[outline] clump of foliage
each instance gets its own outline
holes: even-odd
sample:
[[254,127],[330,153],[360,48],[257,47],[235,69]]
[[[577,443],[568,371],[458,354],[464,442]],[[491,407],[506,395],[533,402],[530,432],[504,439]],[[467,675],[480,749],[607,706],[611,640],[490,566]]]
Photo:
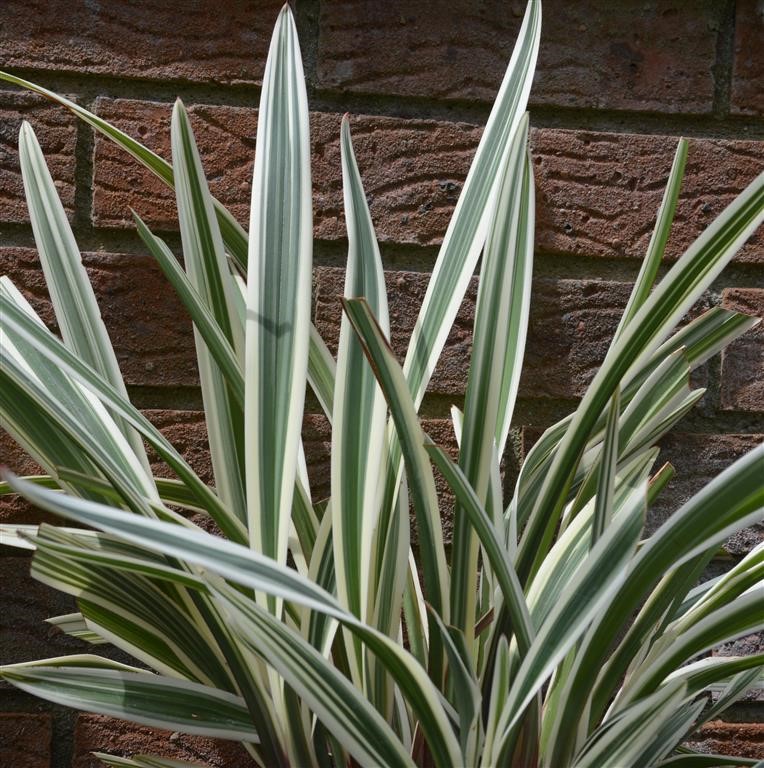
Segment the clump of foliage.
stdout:
[[[664,766],[739,765],[753,760],[697,755],[680,746],[687,735],[763,679],[764,656],[708,657],[707,650],[764,627],[764,547],[759,546],[724,576],[695,585],[726,537],[760,519],[764,502],[761,449],[741,458],[645,537],[644,518],[673,471],[669,465],[656,468],[657,442],[704,394],[690,385],[690,372],[758,321],[717,307],[675,330],[677,324],[764,218],[764,175],[755,179],[655,285],[685,166],[686,143],[680,142],[648,252],[608,354],[576,411],[547,430],[526,457],[506,508],[499,465],[507,441],[525,346],[533,255],[534,193],[526,108],[540,36],[540,2],[531,0],[508,69],[445,237],[403,366],[392,354],[381,260],[345,118],[340,136],[348,248],[344,309],[336,361],[311,323],[312,221],[307,100],[296,32],[288,7],[276,23],[262,87],[249,233],[210,195],[185,108],[176,102],[172,119],[172,165],[77,104],[8,74],[1,77],[60,102],[151,170],[176,192],[184,263],[136,216],[136,228],[193,319],[215,487],[208,487],[157,429],[130,402],[69,225],[30,125],[20,129],[20,157],[31,220],[62,338],[52,335],[8,277],[0,279],[0,410],[3,426],[48,473],[42,477],[8,477],[2,488],[85,528],[44,525],[3,531],[7,541],[34,549],[32,576],[76,598],[79,612],[49,620],[66,632],[93,644],[95,653],[1,666],[3,680],[53,702],[183,732],[241,741],[260,766]],[[459,462],[428,440],[416,413],[480,254],[480,282],[464,411],[452,410]],[[313,499],[300,442],[307,382],[332,425],[331,499]],[[432,465],[442,473],[456,498],[453,545],[446,549]],[[178,766],[160,757],[99,757],[114,766]],[[175,480],[156,478],[149,469],[146,444],[175,472]],[[133,656],[142,666],[121,665],[96,652],[107,642]],[[214,537],[177,509],[208,515],[224,535]],[[419,551],[410,546],[409,506],[413,506]]]

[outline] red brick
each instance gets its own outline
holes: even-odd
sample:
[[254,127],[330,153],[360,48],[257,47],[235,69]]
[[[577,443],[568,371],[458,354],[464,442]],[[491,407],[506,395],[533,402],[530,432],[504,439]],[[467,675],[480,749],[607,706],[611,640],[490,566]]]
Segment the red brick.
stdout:
[[736,0],[735,36],[733,74],[731,93],[731,110],[734,114],[753,115],[764,115],[764,92],[761,86],[764,74],[764,6],[756,0]]
[[[57,522],[57,517],[36,509],[20,498],[14,495],[0,497],[0,524],[38,524],[42,522]],[[0,466],[6,466],[17,475],[41,474],[41,469],[4,430],[0,429]]]
[[[764,325],[760,324],[729,345],[722,353],[721,404],[722,409],[752,412],[764,412]],[[764,316],[764,289],[752,289],[732,288],[724,290],[722,303],[725,307],[759,317]]]
[[229,0],[223,7],[211,0],[189,3],[154,0],[111,0],[107,3],[92,3],[85,0],[8,0],[4,5],[4,23],[0,31],[0,47],[3,51],[4,69],[19,68],[80,74],[94,74],[130,78],[221,83],[259,83],[272,30],[281,4],[279,0]]
[[[202,411],[150,409],[143,412],[147,417],[164,435],[188,462],[197,474],[207,483],[213,484],[204,414]],[[149,458],[153,474],[162,477],[174,477],[173,472],[150,450]]]
[[[648,532],[652,532],[685,502],[706,485],[716,476],[738,459],[761,444],[764,439],[763,434],[730,434],[722,435],[702,433],[685,433],[674,431],[660,441],[661,452],[657,464],[668,461],[675,467],[676,473],[651,510],[647,526]],[[742,556],[764,539],[764,525],[757,524],[734,535],[725,544],[726,551],[733,556]]]
[[[537,129],[531,135],[537,190],[537,249],[590,256],[644,257],[676,148],[677,138],[657,136]],[[360,116],[352,120],[354,144],[379,241],[435,246],[441,242],[479,140],[480,129],[463,124],[382,117]],[[666,253],[670,259],[680,255],[724,207],[764,168],[760,141],[693,140],[672,236]],[[192,120],[213,192],[247,226],[256,120],[253,110],[228,107],[191,107]],[[161,229],[177,228],[173,193],[107,140],[97,137],[95,155],[94,221],[102,227],[132,227],[129,209],[133,206],[150,224]],[[317,238],[331,240],[345,237],[339,147],[339,114],[313,113],[311,119],[314,197],[314,230]],[[98,113],[160,153],[169,157],[169,106],[147,102],[99,100]],[[754,237],[741,251],[737,260],[762,263],[761,243]]]
[[[540,278],[533,281],[530,320],[520,391],[520,396],[534,398],[573,398],[582,396],[603,359],[627,301],[631,288],[630,284],[596,280],[557,280]],[[477,293],[477,279],[473,277],[432,379],[429,391],[455,396],[461,395],[465,390],[471,350],[471,337]],[[399,271],[386,273],[393,346],[401,362],[405,356],[410,336],[430,278],[428,273]],[[339,299],[343,292],[344,272],[338,268],[319,267],[314,270],[314,298],[316,326],[332,350],[336,349],[341,316]],[[706,303],[701,301],[700,308],[706,308]]]
[[[533,130],[531,139],[537,188],[536,243],[538,250],[596,256],[644,258],[677,146],[677,139],[672,137],[559,130]],[[690,142],[681,194],[666,254],[671,259],[678,257],[722,211],[764,168],[762,142],[748,141],[694,140]],[[737,261],[764,263],[760,229],[737,254]]]
[[82,714],[77,717],[72,768],[102,768],[103,764],[90,753],[97,751],[127,757],[137,754],[151,754],[170,759],[192,761],[211,768],[248,768],[255,765],[242,746],[238,743],[193,736],[152,728],[98,715]]
[[[713,80],[711,75],[722,8],[710,0],[694,3],[683,0],[659,5],[630,0],[614,3],[603,0],[582,3],[548,0],[544,4],[539,61],[531,99],[531,104],[667,112],[710,112],[713,98]],[[372,5],[362,0],[336,0],[321,5],[318,59],[319,88],[367,94],[492,101],[511,55],[526,3],[492,0],[478,4],[463,0],[416,4],[401,0]]]
[[[102,314],[125,379],[128,384],[163,386],[167,387],[199,384],[190,319],[152,257],[126,254],[85,253],[83,259],[96,294]],[[7,274],[27,297],[46,323],[55,331],[55,320],[36,251],[28,248],[0,248],[0,274]]]
[[[321,414],[306,414],[303,423],[303,438],[313,501],[315,502],[329,497],[331,492],[330,466],[331,462],[331,429],[327,419]],[[422,427],[435,443],[448,450],[452,458],[457,458],[458,453],[451,419],[424,418]],[[444,540],[450,542],[453,531],[453,516],[454,498],[446,482],[436,470],[435,472],[436,486],[441,514]],[[417,543],[418,539],[415,519],[412,509],[411,526],[412,542]]]
[[[353,118],[352,131],[367,193],[380,240],[424,244],[441,241],[481,132],[473,126],[429,121],[373,117]],[[244,226],[248,225],[257,113],[247,108],[193,106],[189,112],[213,193],[224,203]],[[97,225],[107,227],[132,227],[131,206],[149,223],[160,229],[178,228],[174,194],[105,138],[96,137],[93,218]],[[312,113],[311,122],[314,198],[314,232],[319,239],[335,239],[345,237],[339,143],[340,114]],[[98,103],[97,114],[134,136],[166,158],[170,157],[169,132],[170,106],[156,103],[101,99]]]
[[0,592],[0,658],[5,663],[13,663],[73,653],[89,652],[89,646],[66,635],[44,621],[48,618],[76,610],[73,599],[62,593],[53,590],[30,577],[30,559],[25,557],[1,557],[0,562],[0,583],[4,586]]
[[[169,287],[146,256],[85,253],[84,258],[127,383],[162,387],[197,386],[198,378],[190,324]],[[595,280],[557,280],[541,278],[534,280],[530,324],[521,394],[527,397],[573,398],[581,396],[604,357],[630,291],[629,284]],[[478,281],[473,278],[432,380],[430,391],[457,396],[465,390]],[[402,360],[429,281],[429,273],[400,271],[386,273],[394,347]],[[333,350],[336,346],[342,309],[339,300],[343,290],[344,269],[318,266],[314,274],[315,323]],[[34,252],[29,249],[0,249],[0,265],[25,291],[47,321],[51,311],[44,297]]]
[[48,768],[50,759],[52,728],[50,715],[26,713],[1,713],[0,718],[0,764],[17,768]]
[[[0,222],[24,223],[29,221],[18,155],[18,139],[20,126],[25,119],[30,123],[38,139],[54,180],[59,195],[70,217],[73,213],[75,193],[75,169],[76,119],[63,110],[51,107],[50,103],[35,95],[14,91],[0,90]],[[5,22],[0,30],[12,26]]]
[[[96,225],[110,227],[134,227],[130,207],[150,224],[161,229],[178,229],[174,192],[107,139],[99,135],[96,139],[94,157],[93,219]],[[189,109],[197,142],[204,161],[212,192],[222,200],[243,223],[247,223],[256,131],[256,110],[234,107],[193,107]],[[95,109],[98,115],[134,136],[147,146],[169,160],[171,105],[123,99],[98,98]]]
[[755,759],[764,759],[764,723],[733,723],[717,720],[704,725],[700,730],[687,744],[694,749],[704,753],[722,754]]

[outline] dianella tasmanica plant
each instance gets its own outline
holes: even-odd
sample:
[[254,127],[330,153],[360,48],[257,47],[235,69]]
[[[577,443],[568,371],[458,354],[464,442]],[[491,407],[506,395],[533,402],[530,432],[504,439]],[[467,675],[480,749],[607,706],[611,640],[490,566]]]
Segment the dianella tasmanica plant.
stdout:
[[[3,426],[47,473],[28,478],[7,474],[1,492],[14,493],[78,526],[5,527],[4,542],[34,549],[32,576],[76,598],[79,612],[49,619],[63,631],[93,644],[93,653],[0,666],[3,680],[52,702],[182,732],[240,741],[259,766],[529,766],[586,768],[747,764],[743,758],[701,757],[680,746],[690,733],[763,680],[764,656],[708,656],[715,646],[764,628],[764,547],[759,546],[725,575],[697,585],[701,573],[728,536],[762,517],[762,448],[741,458],[645,537],[643,521],[674,470],[658,462],[656,443],[704,394],[690,385],[690,372],[758,321],[718,307],[675,327],[764,218],[764,174],[752,182],[655,285],[677,200],[688,147],[680,141],[645,260],[607,356],[575,412],[547,430],[526,457],[514,488],[503,488],[499,462],[507,442],[526,340],[533,254],[534,192],[526,107],[539,45],[541,6],[531,0],[504,79],[447,232],[402,366],[391,351],[389,319],[380,254],[345,118],[340,135],[348,248],[343,314],[336,360],[311,323],[312,213],[308,106],[296,29],[287,6],[276,22],[262,87],[248,234],[209,192],[186,111],[179,101],[172,112],[172,164],[78,105],[10,74],[1,77],[62,104],[140,161],[176,192],[183,262],[136,216],[137,231],[192,317],[214,478],[211,488],[130,401],[73,236],[32,129],[20,129],[20,159],[32,225],[61,335],[52,335],[8,277],[0,279],[0,411]],[[463,408],[451,411],[460,454],[455,462],[424,433],[417,412],[471,276],[482,256],[473,348]],[[332,425],[330,499],[312,496],[300,435],[307,385]],[[446,548],[434,466],[456,497],[453,543]],[[178,766],[160,756],[99,757],[114,766]],[[174,471],[172,480],[152,476],[146,446]],[[189,511],[209,517],[222,535],[211,535],[189,521]],[[136,667],[109,660],[105,643],[134,657]],[[411,548],[409,509],[414,515],[418,546]]]

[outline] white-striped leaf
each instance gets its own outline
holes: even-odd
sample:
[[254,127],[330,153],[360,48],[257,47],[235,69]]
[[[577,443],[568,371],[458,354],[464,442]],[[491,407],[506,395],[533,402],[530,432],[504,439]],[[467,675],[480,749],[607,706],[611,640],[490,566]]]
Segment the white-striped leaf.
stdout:
[[128,720],[145,725],[210,737],[258,742],[258,735],[243,700],[236,695],[187,681],[164,677],[141,671],[128,671],[96,656],[73,665],[66,657],[0,667],[0,678],[23,690],[57,704]]
[[285,563],[305,393],[310,322],[312,269],[312,210],[307,98],[296,29],[290,8],[285,4],[276,23],[266,64],[257,127],[257,144],[251,206],[248,272],[245,378],[245,445],[248,513],[251,547]]

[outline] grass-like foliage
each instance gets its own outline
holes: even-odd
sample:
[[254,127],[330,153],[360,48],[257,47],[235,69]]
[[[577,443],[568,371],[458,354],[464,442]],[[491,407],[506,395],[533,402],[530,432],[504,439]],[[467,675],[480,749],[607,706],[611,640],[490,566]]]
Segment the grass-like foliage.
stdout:
[[[442,245],[403,365],[389,348],[389,320],[381,260],[345,118],[340,133],[348,246],[344,307],[336,361],[311,323],[312,211],[308,106],[296,29],[287,6],[277,19],[262,85],[249,233],[210,194],[185,108],[178,101],[172,114],[172,164],[69,100],[8,74],[1,78],[52,98],[127,151],[176,191],[183,262],[136,216],[137,231],[192,317],[215,483],[208,487],[160,432],[131,404],[69,225],[31,126],[20,129],[20,160],[34,234],[62,336],[53,336],[7,276],[0,279],[0,414],[3,426],[48,474],[32,478],[7,477],[2,489],[78,525],[5,528],[5,541],[34,549],[32,576],[76,598],[79,611],[50,621],[97,647],[110,643],[138,660],[133,668],[96,653],[1,666],[0,678],[49,701],[178,731],[240,741],[260,766],[519,766],[560,767],[740,765],[745,759],[697,756],[681,746],[686,736],[762,680],[764,656],[708,656],[715,646],[764,628],[764,547],[759,546],[727,574],[695,586],[724,539],[760,519],[764,502],[761,448],[740,459],[675,512],[649,537],[643,531],[646,514],[672,474],[654,445],[703,395],[690,384],[690,373],[758,320],[715,307],[676,330],[678,323],[764,218],[764,175],[754,180],[655,284],[674,213],[688,148],[681,140],[641,273],[608,354],[576,411],[547,430],[526,457],[514,489],[503,488],[499,464],[507,442],[526,342],[533,254],[534,190],[526,109],[540,39],[541,2],[531,0],[507,71]],[[482,256],[473,345],[463,411],[452,410],[459,452],[456,463],[425,434],[417,412],[471,276]],[[300,440],[307,385],[332,424],[331,499],[312,496]],[[453,544],[446,548],[433,468],[438,467],[456,497]],[[178,766],[159,757],[103,757],[114,766]],[[146,445],[175,472],[171,481],[151,476]],[[215,537],[190,522],[184,510],[207,515],[223,533]],[[419,545],[410,547],[409,508],[414,512]]]

